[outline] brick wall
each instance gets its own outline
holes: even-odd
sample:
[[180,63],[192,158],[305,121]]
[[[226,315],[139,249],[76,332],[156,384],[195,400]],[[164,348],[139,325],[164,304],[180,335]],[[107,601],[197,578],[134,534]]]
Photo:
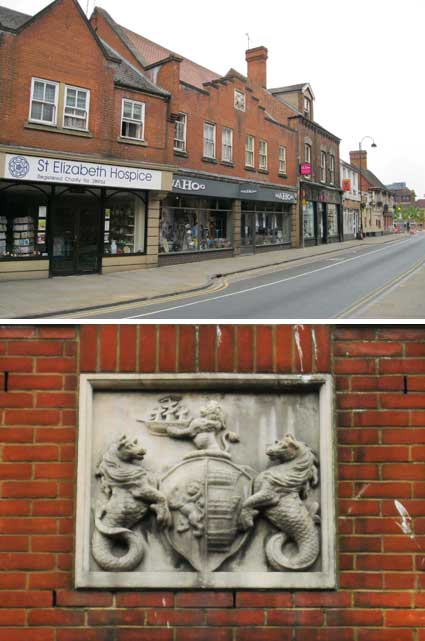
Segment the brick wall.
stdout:
[[[425,327],[328,326],[174,325],[0,327],[0,493],[0,641],[252,641],[425,641],[425,515],[424,511],[425,479]],[[336,591],[148,591],[73,591],[72,575],[73,561],[77,376],[79,372],[221,371],[226,372],[333,372],[336,377],[336,393],[338,460],[338,557],[340,588]]]

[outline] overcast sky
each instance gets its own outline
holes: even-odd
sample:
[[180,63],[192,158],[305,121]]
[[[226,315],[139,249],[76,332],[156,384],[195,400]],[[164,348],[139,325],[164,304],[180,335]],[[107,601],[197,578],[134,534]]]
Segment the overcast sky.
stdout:
[[[339,0],[306,0],[288,3],[278,0],[216,0],[212,4],[193,0],[163,0],[155,2],[132,0],[97,0],[119,23],[223,75],[232,67],[246,74],[245,52],[249,33],[251,47],[263,45],[269,49],[268,86],[273,87],[309,81],[315,94],[315,120],[341,138],[341,157],[349,161],[349,150],[358,148],[359,141],[365,136],[373,136],[378,148],[370,150],[370,140],[366,139],[362,145],[368,152],[368,167],[386,184],[393,182],[406,182],[420,198],[425,197],[425,166],[424,159],[425,139],[424,108],[425,100],[423,31],[425,24],[425,0],[360,0],[344,3]],[[34,14],[49,3],[44,0],[0,0],[0,4],[29,14]],[[87,10],[87,0],[80,0],[83,9]],[[96,0],[89,0],[89,10],[93,8]]]

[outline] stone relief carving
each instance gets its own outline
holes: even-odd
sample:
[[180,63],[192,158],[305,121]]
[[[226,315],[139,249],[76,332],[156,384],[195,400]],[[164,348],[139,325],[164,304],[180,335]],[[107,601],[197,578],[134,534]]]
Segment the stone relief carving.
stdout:
[[159,399],[158,404],[146,419],[139,419],[155,437],[191,440],[196,449],[184,455],[178,463],[162,470],[158,483],[152,478],[142,464],[146,452],[138,443],[125,435],[111,444],[99,462],[96,474],[104,498],[96,506],[91,552],[98,565],[108,571],[133,571],[140,566],[147,550],[143,531],[145,518],[150,512],[154,513],[159,540],[165,547],[169,546],[189,563],[193,570],[214,572],[239,551],[254,534],[260,521],[267,524],[264,552],[270,571],[279,572],[305,570],[314,564],[320,554],[319,503],[310,499],[311,489],[318,486],[318,457],[309,446],[288,433],[265,450],[272,465],[259,473],[249,466],[234,461],[231,445],[239,442],[239,436],[227,428],[225,413],[221,404],[210,399],[200,408],[198,417],[192,417],[180,395],[170,394]]

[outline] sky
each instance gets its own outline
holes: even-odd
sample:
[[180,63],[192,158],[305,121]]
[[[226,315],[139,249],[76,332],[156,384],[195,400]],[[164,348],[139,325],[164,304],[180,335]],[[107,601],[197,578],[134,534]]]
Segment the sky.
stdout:
[[[199,0],[162,0],[158,2],[131,0],[80,0],[81,7],[90,13],[96,3],[108,11],[116,22],[222,75],[232,67],[246,75],[245,51],[248,46],[248,32],[251,47],[263,45],[268,48],[268,87],[274,87],[309,82],[315,95],[315,120],[341,139],[341,158],[349,162],[349,151],[359,147],[359,142],[366,136],[373,137],[377,146],[372,150],[370,138],[364,138],[362,147],[368,151],[368,167],[383,183],[406,182],[419,198],[425,197],[425,125],[424,121],[425,87],[423,72],[424,55],[423,32],[425,21],[425,0],[360,0],[344,3],[339,0],[306,0],[291,2],[280,0],[219,0],[206,4]],[[0,0],[0,5],[33,15],[49,3],[45,0]]]

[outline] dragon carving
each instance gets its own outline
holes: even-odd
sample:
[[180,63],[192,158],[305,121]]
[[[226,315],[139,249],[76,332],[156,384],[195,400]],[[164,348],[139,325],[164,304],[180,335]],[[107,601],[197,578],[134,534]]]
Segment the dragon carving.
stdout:
[[[295,439],[292,434],[287,433],[284,438],[267,448],[266,453],[272,461],[277,463],[259,474],[254,481],[254,494],[244,502],[240,517],[240,526],[243,531],[253,527],[255,517],[261,512],[281,532],[271,536],[266,545],[266,557],[271,566],[276,570],[302,570],[311,566],[316,560],[320,551],[319,529],[317,525],[320,521],[318,514],[319,505],[315,502],[308,505],[304,502],[313,486],[317,486],[319,481],[317,457],[307,445]],[[298,551],[292,556],[285,555],[284,547],[288,541],[296,545]]]
[[[101,488],[108,500],[99,503],[95,512],[95,527],[92,540],[92,555],[102,569],[112,571],[127,571],[135,569],[144,557],[144,546],[142,534],[133,528],[145,517],[150,510],[154,512],[160,529],[170,526],[171,519],[166,498],[154,485],[141,465],[146,452],[138,443],[137,439],[131,440],[125,435],[110,446],[99,462],[96,473],[101,482]],[[114,553],[117,546],[124,546],[126,550],[122,556]]]

